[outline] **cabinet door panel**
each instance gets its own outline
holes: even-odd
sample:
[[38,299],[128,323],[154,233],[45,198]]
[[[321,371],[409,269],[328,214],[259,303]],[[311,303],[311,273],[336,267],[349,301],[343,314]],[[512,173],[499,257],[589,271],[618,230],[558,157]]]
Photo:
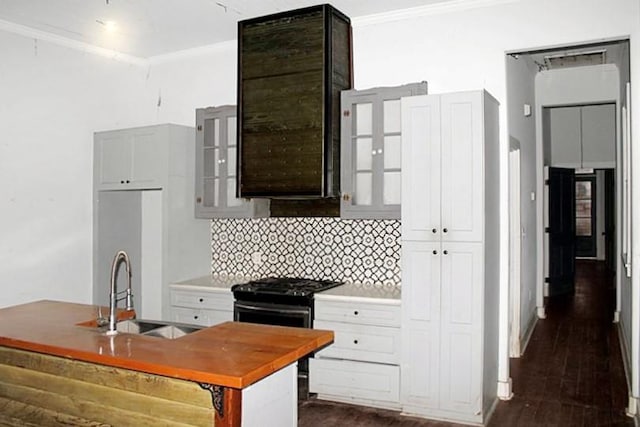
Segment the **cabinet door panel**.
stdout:
[[440,360],[440,342],[441,256],[439,242],[403,242],[402,254],[403,284],[402,301],[403,305],[402,350],[402,366],[403,402],[412,405],[436,408],[438,404],[438,399]]
[[580,107],[575,106],[571,107],[557,107],[548,109],[550,130],[549,135],[550,139],[551,165],[557,167],[568,167],[570,168],[581,167],[582,158],[581,149]]
[[159,133],[157,129],[148,129],[150,130],[136,131],[131,137],[131,169],[130,178],[132,186],[142,186],[146,188],[156,187],[160,188],[162,185],[160,181],[162,172],[166,169],[166,159],[163,155],[164,151],[160,147],[162,137]]
[[127,135],[121,132],[115,132],[107,135],[96,136],[98,156],[99,178],[99,184],[100,188],[118,187],[124,179],[129,179],[130,164],[129,143]]
[[441,326],[440,379],[440,405],[441,409],[467,413],[474,413],[481,410],[481,394],[482,352],[481,337],[483,264],[481,243],[443,243],[442,268]]
[[440,96],[425,96],[402,98],[402,131],[404,140],[402,154],[403,173],[402,186],[402,229],[403,239],[410,240],[440,240],[440,201],[441,175],[440,116]]
[[582,133],[582,166],[586,168],[598,168],[615,167],[615,139],[616,135],[615,114],[615,104],[604,104],[602,105],[592,105],[582,107],[581,115]]
[[482,167],[483,155],[482,96],[480,92],[449,94],[441,96],[441,105],[442,121],[441,125],[442,151],[441,202],[441,228],[443,241],[480,241],[482,237],[483,191],[483,172]]

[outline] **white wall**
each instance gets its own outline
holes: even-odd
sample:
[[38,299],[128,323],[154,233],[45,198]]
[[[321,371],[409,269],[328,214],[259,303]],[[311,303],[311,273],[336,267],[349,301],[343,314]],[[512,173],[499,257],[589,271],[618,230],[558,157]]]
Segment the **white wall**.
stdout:
[[[2,217],[0,248],[0,273],[5,285],[0,298],[0,307],[44,297],[87,302],[90,294],[91,212],[91,135],[94,130],[167,122],[193,125],[193,109],[198,106],[216,105],[235,102],[235,53],[232,44],[209,50],[199,58],[180,57],[173,62],[156,62],[146,69],[39,42],[36,56],[33,39],[0,33],[0,50],[3,54],[0,70],[0,126],[0,177],[6,185],[2,185]],[[427,80],[431,93],[485,88],[501,102],[501,200],[502,226],[501,247],[508,248],[507,195],[506,169],[509,139],[506,124],[506,79],[505,52],[629,36],[631,40],[631,79],[640,82],[640,4],[635,0],[486,0],[417,9],[405,18],[377,18],[354,20],[354,67],[356,88],[362,88]],[[507,253],[503,249],[501,282],[507,281]],[[640,227],[633,235],[640,264]],[[640,201],[640,177],[638,173],[634,190],[634,200]],[[634,103],[640,106],[640,87],[640,83],[633,88]],[[640,119],[633,123],[633,134],[640,135]],[[469,4],[488,5],[469,9]],[[160,94],[162,99],[161,106],[156,106]],[[640,150],[635,155],[640,165]]]
[[[511,147],[516,143],[520,148],[521,163],[520,182],[520,193],[521,219],[520,223],[521,243],[520,327],[519,336],[523,339],[527,334],[528,328],[532,327],[536,314],[536,222],[535,201],[531,201],[531,194],[536,192],[536,167],[535,158],[536,146],[535,119],[537,115],[535,108],[535,76],[537,72],[537,68],[527,57],[521,56],[517,59],[511,56],[506,56],[508,122],[508,132]],[[530,105],[532,114],[524,117],[524,104]]]
[[128,125],[136,120],[140,103],[147,97],[144,70],[107,59],[4,32],[0,32],[0,147],[0,275],[2,282],[0,307],[45,298],[88,302],[91,294],[91,242],[92,134],[95,129]]

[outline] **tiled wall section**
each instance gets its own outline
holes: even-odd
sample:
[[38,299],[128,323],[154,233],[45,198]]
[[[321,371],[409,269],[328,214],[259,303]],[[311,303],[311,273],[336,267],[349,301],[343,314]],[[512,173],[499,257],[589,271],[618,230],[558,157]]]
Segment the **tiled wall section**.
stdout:
[[[315,279],[338,280],[366,285],[377,285],[396,286],[400,284],[400,222],[396,220],[345,220],[334,218],[265,218],[261,219],[212,219],[212,274],[260,277],[271,276],[307,277]],[[256,251],[261,253],[259,265],[253,262]]]

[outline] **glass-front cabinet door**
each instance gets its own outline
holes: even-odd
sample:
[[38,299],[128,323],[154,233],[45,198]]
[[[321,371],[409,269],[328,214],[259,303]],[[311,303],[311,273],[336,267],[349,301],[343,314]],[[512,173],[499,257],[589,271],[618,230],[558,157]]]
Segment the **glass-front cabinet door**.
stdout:
[[400,97],[427,94],[427,83],[423,82],[394,87],[385,87],[362,90],[349,90],[341,92],[341,109],[342,113],[341,130],[341,184],[342,190],[341,217],[346,218],[373,219],[400,219],[401,179],[401,118]]
[[236,173],[237,157],[237,145],[236,106],[232,105],[196,109],[196,193],[195,216],[201,218],[223,218],[268,216],[268,200],[258,200],[238,198],[236,194],[237,177]]

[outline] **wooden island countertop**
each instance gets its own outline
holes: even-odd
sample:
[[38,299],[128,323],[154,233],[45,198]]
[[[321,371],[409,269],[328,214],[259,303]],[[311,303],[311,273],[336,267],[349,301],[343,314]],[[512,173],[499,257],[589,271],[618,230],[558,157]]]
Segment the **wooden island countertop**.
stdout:
[[[179,338],[169,339],[126,333],[109,336],[95,328],[80,325],[97,318],[98,306],[69,303],[46,300],[0,309],[0,346],[3,346],[170,377],[233,388],[242,389],[309,354],[333,342],[334,334],[330,331],[230,322],[202,329]],[[103,308],[102,313],[109,312]]]
[[[334,334],[330,331],[235,322],[228,322],[202,329],[174,339],[119,332],[115,335],[106,335],[105,330],[96,327],[98,306],[44,300],[0,309],[0,409],[30,425],[46,424],[63,419],[74,425],[90,422],[107,422],[111,425],[146,425],[162,421],[161,425],[187,425],[226,427],[265,426],[262,414],[270,407],[272,426],[294,426],[297,421],[296,369],[294,362],[333,342]],[[119,320],[131,317],[134,312],[118,311]],[[101,311],[105,315],[109,309],[102,307]]]

